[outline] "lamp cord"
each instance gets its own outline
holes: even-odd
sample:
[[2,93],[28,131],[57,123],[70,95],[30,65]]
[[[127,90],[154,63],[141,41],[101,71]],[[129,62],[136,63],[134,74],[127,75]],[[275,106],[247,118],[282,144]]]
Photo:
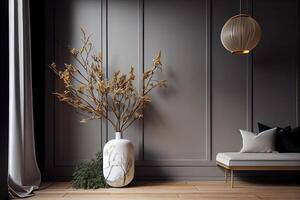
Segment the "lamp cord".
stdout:
[[[239,7],[240,9],[239,10],[241,15],[242,13],[242,0],[240,0],[240,4]],[[246,14],[250,13],[249,12],[249,5],[247,2],[246,7]]]
[[242,14],[242,0],[240,0],[240,14]]

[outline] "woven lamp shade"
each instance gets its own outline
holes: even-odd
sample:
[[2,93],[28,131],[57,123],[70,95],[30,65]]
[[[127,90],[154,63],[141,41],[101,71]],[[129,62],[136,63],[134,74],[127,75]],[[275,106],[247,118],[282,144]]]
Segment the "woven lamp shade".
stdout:
[[230,18],[224,25],[221,32],[221,41],[224,47],[233,54],[247,54],[254,48],[255,48],[260,40],[261,36],[261,29],[257,21],[250,16],[245,14],[240,14]]

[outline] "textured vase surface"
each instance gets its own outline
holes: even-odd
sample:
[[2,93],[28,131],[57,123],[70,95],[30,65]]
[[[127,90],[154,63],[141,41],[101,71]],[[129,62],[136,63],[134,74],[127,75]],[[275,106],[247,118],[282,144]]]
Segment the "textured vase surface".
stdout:
[[135,160],[134,155],[134,149],[133,145],[130,141],[126,139],[122,139],[122,135],[120,132],[116,132],[116,138],[111,140],[106,143],[103,149],[103,173],[106,180],[107,184],[113,187],[123,187],[129,184],[133,180],[134,176],[134,164]]

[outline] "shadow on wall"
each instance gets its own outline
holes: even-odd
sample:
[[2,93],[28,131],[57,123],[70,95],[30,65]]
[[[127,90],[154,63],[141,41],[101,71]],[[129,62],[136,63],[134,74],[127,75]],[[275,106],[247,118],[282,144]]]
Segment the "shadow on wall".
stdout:
[[[159,77],[159,79],[166,79],[167,81],[167,89],[161,89],[157,91],[158,96],[166,100],[174,98],[178,93],[178,84],[180,84],[176,74],[172,70],[171,66],[166,66],[162,69],[166,71],[166,77],[165,77],[161,74],[159,74],[163,77]],[[143,119],[147,121],[147,126],[154,126],[160,124],[165,124],[166,122],[161,114],[160,110],[157,109],[157,106],[155,106],[155,98],[153,98],[150,103],[147,107],[144,112],[145,119]],[[150,96],[152,96],[151,93],[150,91]]]

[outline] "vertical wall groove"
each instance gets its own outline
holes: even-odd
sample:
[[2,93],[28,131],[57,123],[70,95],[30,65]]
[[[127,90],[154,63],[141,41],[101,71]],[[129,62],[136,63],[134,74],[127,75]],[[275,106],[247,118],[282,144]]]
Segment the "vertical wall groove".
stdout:
[[298,58],[296,66],[296,125],[299,126],[300,124],[300,89],[300,19],[299,21],[300,15],[300,3],[298,0],[297,3],[297,28],[298,40],[297,45],[298,43],[297,53]]
[[[105,74],[107,78],[108,76],[108,0],[101,0],[101,11],[102,9],[101,16],[101,46],[102,44],[101,48],[103,60],[103,65],[105,68]],[[105,133],[103,141],[104,141],[103,147],[108,140],[108,120],[103,120],[105,124],[104,125],[105,128],[104,133]]]
[[[138,17],[137,15],[138,21],[137,19],[138,27],[138,39],[137,43],[138,45],[138,60],[137,73],[139,76],[140,77],[143,75],[144,69],[144,0],[137,0],[138,2]],[[139,160],[144,160],[144,118],[141,118],[143,119],[139,121],[139,126],[138,128],[140,133],[139,136]],[[139,90],[143,89],[144,85],[144,82],[140,79],[138,81],[138,86]],[[144,114],[144,109],[143,111],[143,116]]]
[[50,1],[46,1],[45,6],[47,6],[45,19],[51,19],[45,22],[46,24],[45,29],[46,37],[47,41],[45,45],[46,48],[45,53],[45,77],[48,77],[45,80],[45,106],[49,108],[45,114],[44,121],[45,127],[45,152],[47,159],[45,159],[45,173],[50,174],[55,165],[54,154],[54,126],[54,97],[51,93],[54,87],[54,76],[50,72],[49,68],[47,66],[51,63],[54,58],[55,54],[55,40],[54,36],[55,28],[55,23],[54,25],[55,17],[54,13],[55,11],[55,0],[52,4]]
[[211,7],[212,3],[211,0],[206,0],[206,136],[207,140],[206,144],[207,146],[206,151],[206,159],[208,160],[212,160],[212,147],[211,140],[212,142],[211,117],[211,109],[212,111],[211,104],[211,100],[212,98],[211,93],[212,87],[212,83],[211,78],[212,80],[211,65],[212,56],[211,49],[211,22],[212,14]]
[[[100,49],[102,57],[103,55],[103,0],[100,0],[101,11],[100,20],[99,19],[100,23],[100,27],[101,39],[100,37],[101,44]],[[102,151],[104,144],[103,140],[104,142],[105,140],[103,138],[103,132],[107,131],[103,128],[107,125],[104,124],[104,121],[101,117],[100,121],[101,125],[101,130],[100,134],[101,140],[101,147],[100,151]],[[103,60],[103,57],[102,58]]]
[[[52,133],[53,135],[53,162],[54,168],[56,167],[55,152],[55,118],[55,112],[56,108],[55,101],[55,96],[52,95],[52,98],[51,98],[53,106],[53,112],[51,113],[52,115],[53,133]],[[55,14],[53,14],[53,47],[53,60],[56,60],[56,40],[55,36],[56,30],[55,24],[56,20]],[[54,90],[56,85],[55,81],[55,77],[52,73],[51,78],[52,76],[52,85],[51,89],[52,91]],[[54,0],[53,7],[53,13],[57,12],[56,11],[55,6],[56,8],[56,0]]]
[[[253,49],[249,55],[247,55],[247,120],[246,125],[247,130],[252,131],[253,131],[253,59],[255,51]],[[247,10],[249,15],[253,16],[253,0],[248,0],[247,3]]]

